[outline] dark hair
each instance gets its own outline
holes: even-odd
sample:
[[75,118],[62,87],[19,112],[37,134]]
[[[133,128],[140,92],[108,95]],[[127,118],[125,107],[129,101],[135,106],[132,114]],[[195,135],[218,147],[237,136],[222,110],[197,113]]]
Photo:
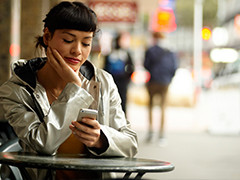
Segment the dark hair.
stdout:
[[[44,29],[47,27],[52,35],[53,35],[56,29],[72,29],[89,32],[93,32],[95,36],[95,34],[97,30],[97,18],[95,12],[81,2],[73,2],[63,1],[52,8],[46,16],[47,17],[43,20],[44,24]],[[37,39],[36,47],[40,46],[46,49],[48,47],[44,44],[43,40],[43,36],[38,36]]]
[[121,34],[117,34],[117,35],[115,39],[115,45],[114,43],[115,49],[120,49],[121,48],[120,44],[120,40],[122,35]]

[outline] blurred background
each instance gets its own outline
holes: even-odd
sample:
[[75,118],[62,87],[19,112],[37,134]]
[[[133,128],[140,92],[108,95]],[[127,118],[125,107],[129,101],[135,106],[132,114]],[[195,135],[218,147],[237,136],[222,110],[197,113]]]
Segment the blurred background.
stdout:
[[[130,51],[135,68],[127,94],[127,117],[132,124],[132,128],[137,131],[139,142],[139,152],[137,157],[171,161],[177,167],[172,172],[160,174],[146,174],[144,178],[155,179],[174,179],[178,180],[189,179],[233,180],[240,179],[239,165],[240,161],[240,145],[239,141],[240,127],[240,55],[240,5],[239,0],[117,0],[78,0],[90,6],[97,13],[100,31],[94,39],[92,52],[89,58],[96,66],[102,68],[104,63],[104,56],[111,51],[111,44],[117,33],[122,32],[126,34],[124,44]],[[10,77],[10,64],[16,59],[29,59],[39,55],[34,46],[36,36],[42,35],[43,29],[42,21],[50,8],[61,0],[0,0],[0,85]],[[144,143],[148,125],[148,113],[147,104],[149,99],[145,85],[148,81],[150,76],[143,66],[145,51],[151,44],[151,31],[163,32],[165,36],[160,45],[175,52],[178,58],[179,66],[169,88],[165,127],[167,144],[160,146],[154,141],[149,144]],[[153,110],[154,131],[158,131],[161,111],[157,103]]]

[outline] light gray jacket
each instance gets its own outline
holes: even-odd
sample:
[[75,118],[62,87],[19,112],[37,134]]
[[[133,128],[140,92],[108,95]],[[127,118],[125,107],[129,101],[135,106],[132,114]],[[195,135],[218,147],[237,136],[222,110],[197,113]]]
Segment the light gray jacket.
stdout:
[[[95,66],[87,60],[82,66],[79,75],[82,81],[82,88],[72,83],[67,84],[57,100],[50,105],[44,88],[36,81],[36,71],[45,65],[46,58],[37,58],[28,61],[24,60],[15,61],[12,66],[12,77],[0,87],[0,119],[4,118],[10,123],[19,138],[21,145],[25,151],[35,152],[53,155],[57,152],[58,147],[68,138],[71,133],[69,126],[72,121],[77,119],[80,108],[91,108],[99,111],[97,119],[101,125],[101,133],[105,136],[107,140],[105,149],[100,151],[93,149],[88,149],[92,154],[104,156],[116,156],[133,157],[137,152],[137,140],[136,133],[130,127],[130,123],[126,120],[125,115],[121,108],[121,100],[116,86],[111,75],[104,71],[95,67]],[[41,122],[29,91],[27,91],[26,86],[30,87],[33,91],[34,96],[41,108],[44,115],[43,122]]]

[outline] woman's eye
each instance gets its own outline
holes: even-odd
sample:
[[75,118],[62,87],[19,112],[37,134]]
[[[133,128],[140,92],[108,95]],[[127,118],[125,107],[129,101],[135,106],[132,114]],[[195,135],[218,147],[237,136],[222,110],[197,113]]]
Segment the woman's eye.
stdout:
[[74,40],[69,40],[71,41],[64,39],[63,38],[64,42],[68,43],[72,43],[73,41]]
[[85,46],[90,46],[90,44],[86,43],[82,43],[84,47]]

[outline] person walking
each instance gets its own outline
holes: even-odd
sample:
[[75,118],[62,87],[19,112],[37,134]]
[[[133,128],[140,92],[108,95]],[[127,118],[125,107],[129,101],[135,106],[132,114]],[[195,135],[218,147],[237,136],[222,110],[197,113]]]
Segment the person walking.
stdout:
[[118,88],[119,93],[122,101],[122,103],[121,103],[123,111],[127,114],[126,112],[127,96],[127,92],[128,86],[130,82],[131,76],[134,71],[134,66],[131,55],[130,54],[127,48],[128,47],[127,43],[128,39],[129,38],[127,33],[122,32],[122,33],[117,34],[116,38],[114,40],[113,45],[113,49],[105,58],[105,62],[104,69],[112,75],[115,82]]
[[153,41],[153,46],[146,50],[144,63],[144,67],[148,70],[151,76],[149,81],[146,86],[147,86],[147,90],[149,94],[149,102],[148,106],[149,112],[149,124],[148,133],[146,141],[149,142],[152,140],[153,134],[153,117],[152,113],[153,107],[153,100],[155,96],[156,95],[160,95],[161,99],[160,105],[161,107],[161,114],[159,134],[159,143],[163,143],[164,139],[165,114],[165,110],[167,102],[167,94],[169,85],[171,81],[175,74],[177,67],[177,62],[175,54],[167,49],[160,47],[160,42],[164,37],[164,35],[160,32],[154,32],[152,33]]

